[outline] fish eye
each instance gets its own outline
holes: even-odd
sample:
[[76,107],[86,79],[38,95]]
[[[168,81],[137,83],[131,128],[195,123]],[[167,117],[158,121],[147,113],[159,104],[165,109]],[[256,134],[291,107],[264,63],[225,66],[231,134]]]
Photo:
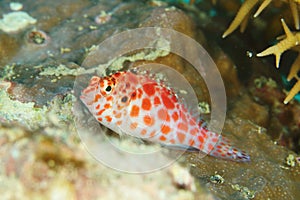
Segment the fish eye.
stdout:
[[110,87],[112,86],[107,86],[105,90],[106,92],[110,92],[112,88]]

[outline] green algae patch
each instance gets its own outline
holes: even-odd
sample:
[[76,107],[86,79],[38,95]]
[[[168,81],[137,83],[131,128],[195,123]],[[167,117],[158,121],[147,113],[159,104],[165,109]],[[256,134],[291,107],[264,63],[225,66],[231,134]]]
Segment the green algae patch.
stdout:
[[[51,124],[58,126],[63,122],[68,122],[72,121],[73,117],[72,112],[72,106],[75,98],[72,94],[68,94],[64,96],[60,95],[56,96],[49,102],[48,102],[47,106],[37,107],[35,102],[23,102],[16,100],[11,99],[6,90],[6,88],[2,87],[4,88],[0,88],[0,112],[1,120],[5,121],[9,123],[13,122],[17,122],[21,124],[29,129],[34,130],[40,127],[45,127]],[[3,82],[2,85],[6,85]]]
[[39,73],[39,75],[46,76],[62,76],[71,75],[76,76],[84,72],[84,68],[71,69],[64,65],[60,64],[60,65],[52,67],[48,67],[43,70],[43,71]]
[[45,106],[44,106],[40,108],[35,107],[35,103],[33,102],[23,103],[17,100],[12,100],[4,89],[0,89],[0,116],[6,121],[10,122],[14,122],[16,121],[25,126],[31,129],[34,129],[40,126],[43,126],[47,124],[47,119],[46,121],[45,115],[47,111],[47,107]]
[[296,165],[296,159],[294,155],[293,154],[289,154],[286,159],[286,164],[291,167],[295,167]]
[[267,78],[263,76],[260,77],[255,79],[254,82],[255,86],[258,88],[262,88],[264,86],[268,86],[272,88],[276,88],[277,86],[277,85],[276,81],[271,78]]
[[16,73],[15,75],[14,69],[16,65],[14,64],[10,64],[12,65],[5,65],[3,71],[2,69],[0,73],[1,77],[4,77],[1,79],[7,80],[5,79],[10,80],[14,77],[15,77]]
[[[159,58],[169,56],[171,49],[171,45],[169,41],[161,37],[156,40],[150,44],[145,45],[148,46],[153,46],[153,49],[150,48],[141,50],[142,51],[135,52],[131,54],[123,55],[107,61],[106,58],[101,52],[102,46],[97,46],[93,45],[85,51],[89,53],[82,64],[82,66],[87,67],[87,68],[92,67],[79,74],[95,73],[99,75],[107,75],[105,69],[109,69],[111,71],[118,71],[123,69],[125,62],[129,62],[133,63],[139,61],[153,61]],[[124,44],[120,44],[120,49],[124,48]],[[102,60],[106,60],[103,64],[98,64]],[[129,46],[125,46],[129,49],[130,43]]]

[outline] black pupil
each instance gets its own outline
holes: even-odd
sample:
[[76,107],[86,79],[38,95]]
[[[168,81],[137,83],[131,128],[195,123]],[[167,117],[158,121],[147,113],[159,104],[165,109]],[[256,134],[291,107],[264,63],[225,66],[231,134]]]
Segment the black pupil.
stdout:
[[128,99],[127,96],[123,96],[125,97],[122,97],[121,101],[125,103],[127,100]]
[[111,90],[111,86],[107,86],[105,90],[108,92],[112,91]]

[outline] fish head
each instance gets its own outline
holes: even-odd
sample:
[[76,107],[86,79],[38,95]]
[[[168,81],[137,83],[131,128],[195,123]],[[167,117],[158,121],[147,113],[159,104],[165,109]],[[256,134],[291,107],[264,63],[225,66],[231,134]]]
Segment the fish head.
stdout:
[[115,89],[116,81],[116,80],[113,76],[103,77],[93,76],[90,80],[89,84],[86,88],[82,90],[80,98],[81,100],[88,108],[93,115],[97,114],[97,112],[99,116],[99,111],[102,111],[102,113],[110,108],[111,108],[113,96],[112,95]]

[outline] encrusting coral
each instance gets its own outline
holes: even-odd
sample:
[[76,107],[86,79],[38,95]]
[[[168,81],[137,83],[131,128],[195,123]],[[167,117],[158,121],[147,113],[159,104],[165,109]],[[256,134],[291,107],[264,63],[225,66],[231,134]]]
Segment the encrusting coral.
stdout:
[[[257,54],[258,57],[266,56],[272,54],[276,55],[276,66],[278,69],[279,65],[280,59],[282,53],[291,48],[295,46],[299,45],[300,39],[300,33],[293,33],[291,32],[283,19],[281,19],[282,25],[284,29],[286,36],[285,38],[275,45],[268,48],[262,52]],[[300,63],[300,57],[299,54],[297,58],[295,61],[292,66],[289,74],[287,80],[289,81],[293,79],[294,78],[296,78],[298,82],[296,83],[290,91],[287,96],[284,100],[284,103],[287,104],[300,90],[300,80],[297,74],[297,73],[300,69],[299,65]]]

